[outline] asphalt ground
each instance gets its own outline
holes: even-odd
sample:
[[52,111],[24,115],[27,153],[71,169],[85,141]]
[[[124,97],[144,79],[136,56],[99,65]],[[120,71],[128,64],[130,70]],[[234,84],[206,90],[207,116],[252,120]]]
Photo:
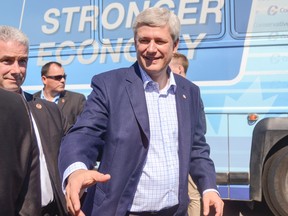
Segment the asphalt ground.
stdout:
[[[253,202],[233,201],[225,201],[224,199],[224,216],[274,216],[269,209],[265,203]],[[213,215],[212,213],[211,216]]]

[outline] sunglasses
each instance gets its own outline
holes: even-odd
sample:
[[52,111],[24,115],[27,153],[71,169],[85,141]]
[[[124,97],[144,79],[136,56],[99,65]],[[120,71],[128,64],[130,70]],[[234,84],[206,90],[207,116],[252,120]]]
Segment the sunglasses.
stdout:
[[67,75],[65,74],[63,75],[49,76],[44,76],[47,78],[59,81],[63,78],[66,79]]

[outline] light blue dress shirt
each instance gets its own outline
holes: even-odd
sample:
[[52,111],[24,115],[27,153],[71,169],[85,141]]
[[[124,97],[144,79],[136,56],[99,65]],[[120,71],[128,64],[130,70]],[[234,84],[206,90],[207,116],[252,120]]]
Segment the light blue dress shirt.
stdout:
[[160,90],[158,83],[153,81],[144,70],[140,69],[144,88],[149,118],[150,140],[148,153],[146,161],[134,198],[132,206],[130,211],[134,212],[149,211],[157,211],[178,204],[179,172],[178,143],[178,125],[175,96],[176,86],[173,74],[171,72],[167,86]]
[[[56,103],[57,105],[60,97],[60,94],[58,94],[58,95],[54,97],[52,102]],[[46,100],[47,100],[45,97],[43,90],[42,88],[41,93],[41,94],[40,98]]]

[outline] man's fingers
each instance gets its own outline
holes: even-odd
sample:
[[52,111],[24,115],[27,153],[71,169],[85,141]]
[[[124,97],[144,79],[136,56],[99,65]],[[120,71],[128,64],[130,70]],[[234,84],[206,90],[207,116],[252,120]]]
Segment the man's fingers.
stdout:
[[65,196],[66,200],[67,209],[72,215],[79,216],[84,216],[84,214],[81,210],[81,208],[80,199],[83,193],[84,189],[97,183],[98,182],[106,182],[112,177],[108,174],[103,174],[97,171],[93,170],[77,170],[70,175],[67,180],[66,192]]
[[103,174],[99,172],[93,170],[89,170],[87,174],[85,179],[85,183],[86,187],[92,186],[93,185],[98,182],[108,182],[106,181],[110,180],[111,176],[108,174]]
[[203,215],[205,216],[209,215],[210,211],[210,206],[213,206],[215,210],[215,216],[222,216],[223,214],[224,203],[217,193],[215,192],[208,192],[203,195]]
[[203,215],[206,216],[209,214],[210,210],[210,200],[204,197],[203,198]]
[[221,199],[219,202],[215,202],[215,205],[214,203],[216,213],[215,216],[223,216],[224,203]]
[[73,186],[71,186],[71,183],[68,183],[66,188],[66,192],[65,196],[67,209],[72,215],[76,215],[76,213],[80,211],[80,201],[79,194],[75,191],[73,191]]

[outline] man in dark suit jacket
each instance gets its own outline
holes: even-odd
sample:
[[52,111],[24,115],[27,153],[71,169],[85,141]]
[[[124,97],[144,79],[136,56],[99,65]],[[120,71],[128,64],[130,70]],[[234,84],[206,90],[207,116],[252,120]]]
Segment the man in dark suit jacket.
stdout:
[[0,88],[11,91],[23,96],[26,100],[28,105],[39,151],[40,164],[41,192],[37,195],[42,204],[41,215],[52,216],[58,215],[59,216],[67,215],[65,201],[60,182],[59,172],[57,170],[58,165],[57,162],[59,148],[63,134],[64,123],[60,111],[57,106],[53,103],[39,99],[33,99],[33,95],[23,92],[21,86],[25,80],[28,58],[29,42],[27,37],[19,30],[13,27],[7,26],[0,26]]
[[19,215],[40,215],[41,205],[41,199],[39,199],[40,189],[40,173],[39,164],[38,149],[33,131],[32,124],[30,120],[29,112],[22,97],[18,94],[0,89],[0,113],[0,156],[1,160],[0,167],[0,215],[10,216]]
[[[214,165],[209,156],[210,149],[205,140],[203,122],[200,117],[201,101],[199,88],[191,82],[180,76],[174,76],[168,66],[173,54],[178,48],[180,29],[180,22],[176,15],[164,8],[148,8],[137,16],[133,26],[136,51],[138,61],[132,67],[119,69],[97,75],[93,77],[91,85],[93,89],[87,100],[84,110],[75,124],[64,138],[60,147],[59,166],[65,189],[67,207],[73,215],[113,216],[151,215],[182,216],[187,215],[188,199],[188,174],[191,174],[203,198],[203,214],[208,216],[211,205],[215,208],[216,215],[221,216],[223,212],[223,203],[217,191],[215,170]],[[89,189],[81,210],[79,197],[85,188]],[[95,162],[101,153],[101,161],[98,170],[94,170]]]
[[85,96],[82,94],[70,91],[65,90],[66,79],[66,75],[64,69],[60,63],[56,62],[48,62],[42,67],[41,72],[41,76],[44,87],[42,90],[35,93],[34,96],[43,99],[53,102],[57,104],[67,122],[69,128],[74,124],[76,120],[78,115],[82,112],[84,104],[86,100]]
[[52,206],[54,205],[54,207],[47,207],[50,208],[54,208],[54,214],[50,214],[49,216],[56,215],[60,216],[67,215],[67,212],[65,206],[66,205],[61,186],[61,182],[58,169],[57,170],[58,164],[57,160],[59,152],[61,142],[64,132],[63,128],[64,128],[65,123],[61,114],[58,108],[55,104],[48,101],[43,100],[39,98],[33,98],[33,95],[23,91],[24,96],[27,101],[29,108],[35,120],[39,133],[42,146],[43,152],[45,156],[46,163],[53,191],[54,200]]

